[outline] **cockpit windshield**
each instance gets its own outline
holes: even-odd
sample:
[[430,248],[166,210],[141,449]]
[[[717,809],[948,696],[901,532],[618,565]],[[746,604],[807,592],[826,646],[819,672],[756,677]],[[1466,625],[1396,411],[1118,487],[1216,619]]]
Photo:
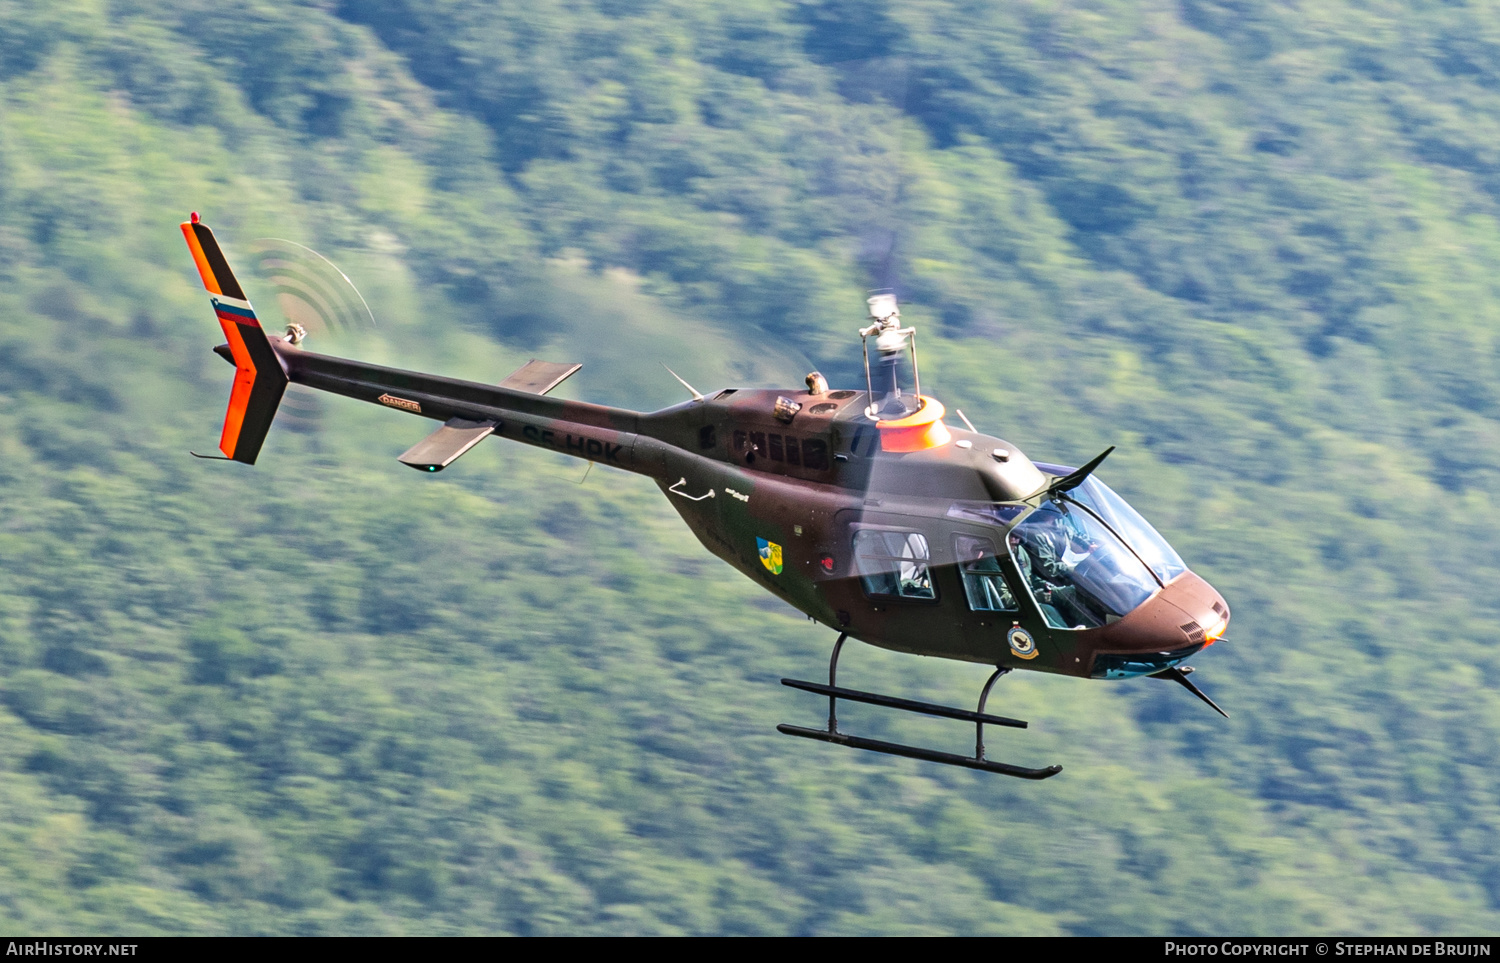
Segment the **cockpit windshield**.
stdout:
[[1070,492],[1069,496],[1090,508],[1127,542],[1164,584],[1188,570],[1181,558],[1164,538],[1126,501],[1095,476],[1090,475],[1080,486]]
[[1020,522],[1009,534],[1010,551],[1022,576],[1049,625],[1055,628],[1092,628],[1114,622],[1139,606],[1159,587],[1156,579],[1137,556],[1095,517],[1081,507],[1049,499]]

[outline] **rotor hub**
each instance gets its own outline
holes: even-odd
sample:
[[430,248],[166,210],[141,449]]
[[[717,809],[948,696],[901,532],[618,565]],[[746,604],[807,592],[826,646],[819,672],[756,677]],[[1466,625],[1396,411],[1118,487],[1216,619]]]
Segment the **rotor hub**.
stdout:
[[[899,371],[901,356],[910,349],[916,395],[920,396],[920,382],[915,351],[915,327],[901,327],[899,307],[894,293],[882,292],[867,299],[871,324],[859,330],[862,339],[870,402],[865,412],[872,420],[901,419],[912,413],[919,403],[914,396],[909,404],[901,389]],[[869,340],[873,335],[878,356],[878,375],[870,369]]]

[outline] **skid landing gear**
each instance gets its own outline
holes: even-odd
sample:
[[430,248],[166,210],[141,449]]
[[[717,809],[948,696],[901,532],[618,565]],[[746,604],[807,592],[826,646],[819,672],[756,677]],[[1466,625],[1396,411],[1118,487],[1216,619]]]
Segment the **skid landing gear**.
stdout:
[[[841,688],[836,685],[837,663],[848,633],[841,633],[835,644],[830,662],[828,685],[793,679],[781,679],[784,685],[829,697],[829,716],[826,730],[780,724],[777,728],[782,733],[861,749],[1035,780],[1049,778],[1063,769],[1057,765],[1036,769],[987,760],[984,743],[984,728],[986,724],[1025,729],[1027,722],[984,713],[990,692],[995,683],[1010,670],[998,667],[983,687],[976,711],[972,711],[852,689]],[[973,757],[859,737],[838,731],[835,703],[841,699],[924,714],[973,722],[976,726],[976,749]]]

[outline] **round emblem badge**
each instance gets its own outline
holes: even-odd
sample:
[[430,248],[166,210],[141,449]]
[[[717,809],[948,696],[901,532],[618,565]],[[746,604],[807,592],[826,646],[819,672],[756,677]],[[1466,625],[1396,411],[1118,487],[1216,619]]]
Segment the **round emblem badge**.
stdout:
[[1020,658],[1029,660],[1038,656],[1038,650],[1034,639],[1027,631],[1019,626],[1015,626],[1008,632],[1008,640],[1012,653]]

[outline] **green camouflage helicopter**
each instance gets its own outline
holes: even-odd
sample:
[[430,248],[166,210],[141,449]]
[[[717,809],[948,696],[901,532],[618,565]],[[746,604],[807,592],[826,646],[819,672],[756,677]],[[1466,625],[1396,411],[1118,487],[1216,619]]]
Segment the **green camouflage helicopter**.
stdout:
[[[1093,474],[1112,448],[1078,469],[1034,462],[1010,443],[974,430],[946,425],[944,405],[920,392],[914,329],[901,327],[894,295],[870,298],[870,325],[861,330],[866,388],[831,390],[821,373],[808,374],[804,391],[724,389],[690,401],[649,413],[546,397],[581,365],[532,360],[495,386],[382,367],[306,351],[304,327],[293,323],[282,337],[264,331],[210,230],[195,213],[182,229],[228,342],[214,349],[237,368],[219,449],[224,459],[254,464],[288,382],[343,395],[442,422],[398,460],[425,473],[441,471],[486,437],[503,437],[651,477],[707,549],[816,621],[837,631],[827,684],[784,678],[784,684],[830,698],[827,727],[777,726],[784,733],[864,749],[1032,779],[1054,776],[1062,767],[1028,768],[986,758],[984,725],[1024,728],[1027,723],[985,712],[994,682],[1015,668],[1097,679],[1160,678],[1175,680],[1224,715],[1189,679],[1183,661],[1223,636],[1231,616],[1225,602],[1128,503]],[[973,711],[837,686],[838,655],[849,638],[897,651],[995,666]],[[836,710],[841,699],[975,723],[976,753],[968,756],[854,736],[838,729]],[[898,369],[909,357],[915,392],[903,392]]]

